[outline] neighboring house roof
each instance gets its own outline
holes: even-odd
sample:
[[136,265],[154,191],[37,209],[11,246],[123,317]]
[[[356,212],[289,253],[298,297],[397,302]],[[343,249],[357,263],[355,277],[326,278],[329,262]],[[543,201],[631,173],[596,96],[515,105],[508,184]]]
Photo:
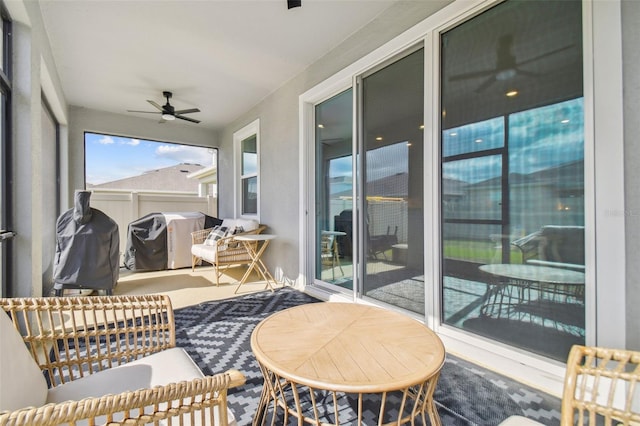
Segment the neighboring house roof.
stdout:
[[189,179],[187,176],[204,168],[204,167],[198,164],[182,163],[176,165],[164,168],[147,171],[140,175],[134,176],[113,181],[95,185],[87,184],[88,189],[96,188],[107,189],[146,190],[198,193],[198,187],[199,183],[197,179]]

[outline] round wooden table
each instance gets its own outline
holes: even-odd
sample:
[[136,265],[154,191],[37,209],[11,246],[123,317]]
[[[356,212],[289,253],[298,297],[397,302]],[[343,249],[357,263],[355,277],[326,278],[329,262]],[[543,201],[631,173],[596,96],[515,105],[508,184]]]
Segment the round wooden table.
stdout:
[[[370,409],[372,393],[377,407],[378,424],[397,424],[412,423],[417,416],[421,416],[424,425],[428,414],[431,424],[440,425],[440,420],[433,402],[433,394],[445,357],[444,347],[437,335],[423,324],[405,315],[380,308],[361,304],[324,302],[307,304],[278,312],[259,323],[252,333],[251,346],[265,379],[261,400],[253,424],[260,424],[267,418],[269,410],[273,407],[272,420],[281,408],[283,424],[288,424],[289,415],[298,418],[298,424],[362,424],[365,399]],[[342,421],[340,399],[351,398],[355,405],[354,410],[357,420]]]
[[[487,264],[479,267],[480,270],[489,274],[491,278],[488,282],[488,286],[480,312],[485,316],[495,318],[520,319],[528,315],[520,308],[526,305],[530,307],[534,304],[538,305],[537,314],[548,316],[554,312],[548,312],[543,302],[566,303],[570,301],[584,303],[585,272],[553,267],[524,264]],[[556,309],[562,309],[561,305]]]

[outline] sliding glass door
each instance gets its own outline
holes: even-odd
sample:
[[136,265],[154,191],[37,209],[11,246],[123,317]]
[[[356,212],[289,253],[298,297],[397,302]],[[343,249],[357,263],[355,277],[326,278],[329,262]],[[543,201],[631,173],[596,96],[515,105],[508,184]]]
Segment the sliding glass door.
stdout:
[[[416,48],[359,78],[356,104],[361,106],[353,113],[354,91],[349,89],[315,106],[315,203],[316,279],[379,301],[424,315],[424,296],[423,127],[424,49]],[[357,117],[360,138],[353,139],[353,116]],[[354,288],[354,275],[362,278]]]
[[448,325],[564,362],[572,344],[585,344],[584,134],[581,1],[543,2],[508,0],[443,34],[441,39],[442,99],[441,168],[442,322]]
[[[585,158],[582,37],[582,4],[581,0],[551,1],[505,0],[440,32],[429,33],[440,42],[439,52],[426,61],[439,68],[425,74],[425,50],[420,44],[353,77],[350,89],[315,105],[315,280],[352,291],[354,297],[390,305],[435,321],[442,332],[463,333],[564,362],[572,344],[586,343],[585,284]],[[428,122],[439,123],[439,129],[424,129],[424,105],[440,108]],[[425,246],[432,248],[438,271],[425,271]],[[428,75],[438,76],[439,90],[428,90],[435,98],[424,99]],[[432,190],[431,211],[425,211],[425,184]],[[439,300],[433,300],[424,290],[433,279]],[[425,242],[426,229],[437,239]],[[424,160],[436,157],[425,169]]]
[[425,313],[424,272],[423,156],[424,50],[419,49],[362,77],[361,82],[361,124],[360,189],[362,205],[359,219],[362,224],[361,240],[363,269],[362,295],[421,314]]
[[353,227],[353,126],[353,91],[349,89],[317,105],[315,109],[316,169],[315,178],[316,230],[315,234],[316,248],[316,279],[349,290],[353,290],[353,240],[354,236]]

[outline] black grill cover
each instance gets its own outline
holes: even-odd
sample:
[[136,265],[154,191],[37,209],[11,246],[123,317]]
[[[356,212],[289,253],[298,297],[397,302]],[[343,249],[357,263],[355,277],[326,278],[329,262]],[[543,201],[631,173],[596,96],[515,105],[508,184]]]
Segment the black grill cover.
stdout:
[[[128,224],[127,241],[124,256],[124,265],[128,270],[143,271],[154,271],[167,269],[168,258],[167,247],[167,233],[165,217],[163,213],[150,213]],[[209,228],[222,223],[222,220],[205,214],[205,228]]]
[[61,290],[65,287],[70,288],[88,288],[102,290],[112,290],[116,285],[119,275],[119,236],[117,223],[101,211],[90,207],[90,201],[91,191],[75,191],[74,208],[63,213],[58,217],[56,225],[56,249],[53,272],[55,290]]

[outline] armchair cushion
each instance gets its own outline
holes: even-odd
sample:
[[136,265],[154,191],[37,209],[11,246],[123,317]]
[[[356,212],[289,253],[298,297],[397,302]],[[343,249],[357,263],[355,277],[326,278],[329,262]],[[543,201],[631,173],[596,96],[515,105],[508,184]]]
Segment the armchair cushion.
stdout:
[[182,348],[176,347],[159,352],[122,365],[100,371],[86,376],[81,379],[68,382],[49,389],[47,397],[47,403],[57,403],[69,400],[79,400],[89,397],[98,397],[109,394],[115,394],[163,385],[205,377],[197,366]]
[[22,338],[13,325],[8,315],[0,311],[0,335],[2,340],[0,344],[0,384],[0,411],[17,409],[30,406],[40,406],[45,403],[47,396],[47,384],[44,376],[29,352]]
[[[150,389],[156,386],[163,386],[172,383],[187,382],[205,377],[199,368],[183,348],[171,348],[113,368],[105,370],[86,376],[80,380],[75,380],[50,389],[47,396],[46,403],[59,403],[71,400],[80,400],[90,397],[99,397],[110,394],[117,394],[134,391],[140,389]],[[227,409],[228,424],[235,425],[235,419],[231,410]]]
[[204,241],[204,245],[211,246],[215,246],[217,241],[233,233],[233,230],[224,226],[215,226],[208,235]]
[[192,255],[216,265],[220,259],[218,257],[222,258],[223,257],[227,260],[231,261],[235,259],[239,262],[245,262],[251,259],[245,248],[241,246],[233,247],[219,248],[219,247],[202,244],[196,244],[192,246],[191,251]]

